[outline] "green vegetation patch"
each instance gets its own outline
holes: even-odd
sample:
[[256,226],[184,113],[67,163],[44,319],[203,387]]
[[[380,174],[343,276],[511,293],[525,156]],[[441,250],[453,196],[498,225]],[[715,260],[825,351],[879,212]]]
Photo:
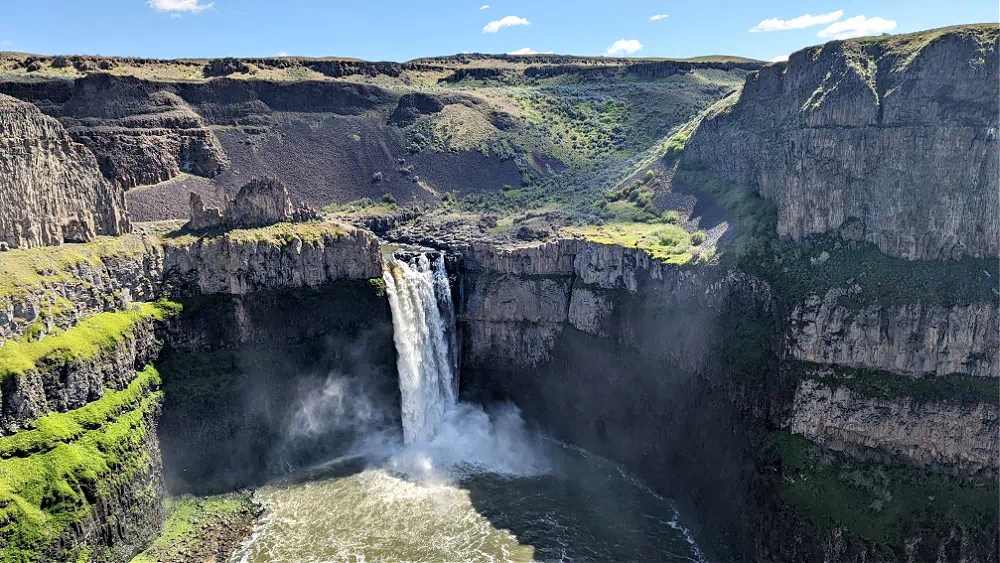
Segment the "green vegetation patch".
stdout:
[[132,234],[116,237],[103,236],[86,243],[61,245],[9,251],[0,253],[0,272],[4,272],[0,279],[0,299],[13,297],[49,283],[68,281],[73,279],[72,269],[82,264],[98,266],[108,259],[139,256],[145,253],[148,247],[153,241],[150,237],[139,234]]
[[148,319],[164,320],[179,313],[181,308],[179,304],[165,300],[134,304],[130,309],[96,314],[85,319],[66,331],[34,341],[13,340],[6,342],[0,350],[0,381],[12,375],[21,375],[36,368],[39,362],[61,364],[93,358],[101,351],[115,346],[139,323]]
[[0,459],[24,456],[51,450],[61,443],[69,443],[78,439],[87,431],[97,429],[119,416],[122,412],[136,407],[150,392],[161,384],[160,376],[156,370],[150,367],[137,373],[137,375],[124,390],[107,390],[101,398],[75,410],[59,413],[51,413],[32,422],[30,429],[20,431],[12,435],[0,438]]
[[176,231],[163,236],[164,244],[176,247],[189,246],[198,242],[211,242],[215,240],[222,239],[237,243],[269,243],[279,246],[287,246],[299,240],[307,244],[315,244],[327,238],[337,239],[345,233],[343,227],[335,223],[319,221],[297,223],[279,223],[263,227],[246,229],[234,229],[222,231],[211,231],[202,235],[183,231]]
[[718,250],[721,263],[737,267],[765,279],[790,303],[799,303],[812,294],[823,295],[831,288],[861,288],[841,298],[841,305],[858,309],[874,304],[886,305],[919,303],[929,305],[951,306],[996,301],[996,259],[965,258],[946,261],[897,259],[882,253],[875,245],[865,242],[851,243],[833,235],[817,235],[798,241],[777,237],[777,211],[773,203],[759,196],[752,187],[734,184],[714,178],[704,171],[680,166],[673,181],[712,197],[732,218],[733,224],[720,243]]
[[[148,470],[149,456],[144,446],[149,428],[148,421],[161,405],[162,393],[148,387],[145,395],[134,407],[104,421],[95,428],[86,430],[73,441],[61,441],[63,436],[56,437],[53,448],[27,455],[0,460],[0,539],[6,546],[0,558],[3,563],[40,561],[54,541],[72,525],[89,514],[97,498],[107,496],[117,486],[131,481]],[[137,378],[151,383],[159,379],[153,367],[147,367]],[[79,416],[79,420],[96,424],[101,409],[97,408]]]
[[796,379],[813,379],[832,387],[842,386],[864,396],[879,399],[908,399],[919,403],[937,401],[957,402],[965,405],[983,403],[998,405],[1000,401],[1000,388],[995,378],[958,375],[913,377],[877,370],[815,364],[809,362],[789,361],[782,364],[782,370]]
[[603,225],[586,227],[567,228],[567,232],[578,235],[589,241],[604,244],[611,244],[643,250],[652,258],[667,264],[682,265],[689,263],[695,257],[690,252],[692,234],[675,225],[656,223],[611,223]]
[[392,202],[381,201],[377,202],[369,198],[364,198],[341,204],[331,204],[323,207],[324,213],[350,215],[356,214],[371,215],[390,215],[400,211],[400,207],[395,203],[394,197]]
[[995,546],[998,529],[998,484],[995,478],[958,476],[930,472],[908,465],[887,465],[862,461],[815,446],[807,439],[784,432],[774,432],[765,441],[761,455],[764,466],[776,469],[779,474],[774,481],[776,497],[785,523],[792,523],[801,530],[805,538],[818,544],[836,529],[845,529],[845,544],[863,542],[869,546],[875,560],[904,560],[906,538],[922,537],[921,545],[916,549],[935,549],[935,536],[946,535],[956,525],[968,530],[974,544]]
[[166,508],[168,516],[161,534],[146,550],[132,559],[132,563],[150,563],[191,559],[193,555],[208,551],[213,555],[219,551],[219,534],[228,534],[228,543],[233,548],[242,536],[238,532],[248,533],[259,511],[248,493],[231,493],[206,497],[185,496],[167,499]]

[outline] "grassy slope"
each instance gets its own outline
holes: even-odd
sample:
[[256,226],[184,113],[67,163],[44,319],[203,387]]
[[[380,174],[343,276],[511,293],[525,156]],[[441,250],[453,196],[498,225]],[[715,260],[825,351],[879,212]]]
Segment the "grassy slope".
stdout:
[[21,375],[33,369],[41,362],[52,364],[66,364],[74,361],[92,358],[103,350],[113,347],[139,323],[147,319],[162,320],[179,312],[180,305],[167,301],[136,303],[130,309],[93,315],[67,330],[36,341],[26,341],[14,340],[6,342],[0,350],[0,380],[10,376]]
[[282,246],[290,244],[296,240],[300,240],[306,244],[314,244],[328,237],[336,239],[345,233],[343,226],[332,222],[313,221],[301,223],[279,223],[264,227],[248,229],[233,229],[221,231],[211,231],[204,233],[195,233],[179,230],[164,234],[162,238],[163,244],[171,246],[188,246],[197,242],[209,242],[216,239],[224,239],[235,243],[268,242]]
[[73,269],[80,264],[100,265],[102,261],[119,257],[128,257],[142,255],[153,241],[147,236],[139,234],[130,234],[118,237],[98,237],[91,242],[80,244],[66,244],[58,246],[9,251],[0,253],[0,272],[5,273],[0,278],[0,299],[17,296],[45,284],[74,279]]
[[212,558],[221,552],[231,551],[249,531],[257,514],[257,508],[248,493],[231,493],[207,497],[186,496],[168,499],[166,505],[168,516],[162,532],[147,549],[132,559],[132,563],[151,563],[166,561]]
[[838,528],[844,530],[846,545],[865,544],[877,560],[899,560],[904,557],[906,538],[921,537],[922,541],[917,550],[933,549],[938,542],[946,541],[952,526],[959,526],[969,532],[973,542],[981,546],[995,545],[998,523],[996,501],[999,493],[995,479],[937,474],[904,465],[869,464],[817,447],[804,438],[783,432],[775,432],[765,442],[761,456],[764,466],[778,472],[775,478],[776,494],[769,510],[775,510],[787,529],[795,528],[794,534],[812,541],[827,538]]
[[116,486],[127,483],[147,470],[148,455],[142,447],[148,431],[147,420],[159,407],[163,394],[155,390],[160,381],[155,368],[146,367],[125,391],[107,394],[97,401],[80,409],[46,417],[37,421],[37,430],[26,439],[19,434],[0,439],[0,448],[5,456],[0,463],[0,536],[6,546],[0,558],[4,563],[38,561],[54,540],[76,522],[90,514],[96,499],[111,494]]

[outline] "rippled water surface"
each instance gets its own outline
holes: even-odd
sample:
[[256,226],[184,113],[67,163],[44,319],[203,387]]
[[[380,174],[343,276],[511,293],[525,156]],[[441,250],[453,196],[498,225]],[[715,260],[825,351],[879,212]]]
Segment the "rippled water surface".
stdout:
[[549,441],[545,447],[546,468],[527,472],[497,472],[474,462],[435,468],[432,451],[409,452],[373,466],[359,460],[337,463],[308,475],[260,489],[256,496],[267,512],[254,536],[243,545],[234,560],[258,563],[276,561],[322,562],[342,561],[701,561],[701,554],[679,521],[671,502],[657,496],[622,471],[619,465]]

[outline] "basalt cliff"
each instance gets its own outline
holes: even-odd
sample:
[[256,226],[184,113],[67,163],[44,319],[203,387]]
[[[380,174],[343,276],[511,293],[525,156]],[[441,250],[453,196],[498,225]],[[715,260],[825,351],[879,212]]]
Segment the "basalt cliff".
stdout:
[[[620,462],[676,504],[711,561],[998,561],[1000,441],[1000,293],[997,28],[985,25],[835,42],[793,53],[787,63],[591,60],[543,55],[512,61],[473,55],[394,63],[322,60],[240,59],[165,62],[98,58],[0,58],[16,76],[0,84],[0,169],[11,179],[0,202],[0,369],[0,544],[6,561],[128,561],[160,534],[168,494],[209,494],[257,486],[285,472],[338,456],[362,433],[399,427],[399,394],[392,321],[382,279],[383,255],[411,242],[405,253],[444,252],[456,315],[461,396],[472,401],[512,401],[532,424],[559,439]],[[317,426],[293,408],[324,392],[348,397]],[[566,102],[565,81],[623,98]],[[481,86],[538,89],[498,104],[475,92]],[[198,74],[196,81],[129,76],[152,69]],[[651,142],[629,158],[623,131]],[[637,123],[652,116],[633,102],[660,104],[647,130]],[[591,160],[625,172],[604,177]],[[42,76],[53,68],[83,77]],[[628,88],[602,82],[631,76]],[[370,406],[394,404],[393,416]]]

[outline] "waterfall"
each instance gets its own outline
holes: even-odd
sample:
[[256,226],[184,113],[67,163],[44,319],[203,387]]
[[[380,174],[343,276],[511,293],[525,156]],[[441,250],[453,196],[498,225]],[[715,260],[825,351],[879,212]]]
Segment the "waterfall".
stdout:
[[443,254],[438,254],[432,263],[425,254],[420,254],[410,263],[394,258],[387,258],[384,264],[383,275],[392,315],[401,395],[404,442],[409,443],[428,440],[433,437],[446,412],[453,408],[457,399],[457,347],[455,342],[454,313]]

